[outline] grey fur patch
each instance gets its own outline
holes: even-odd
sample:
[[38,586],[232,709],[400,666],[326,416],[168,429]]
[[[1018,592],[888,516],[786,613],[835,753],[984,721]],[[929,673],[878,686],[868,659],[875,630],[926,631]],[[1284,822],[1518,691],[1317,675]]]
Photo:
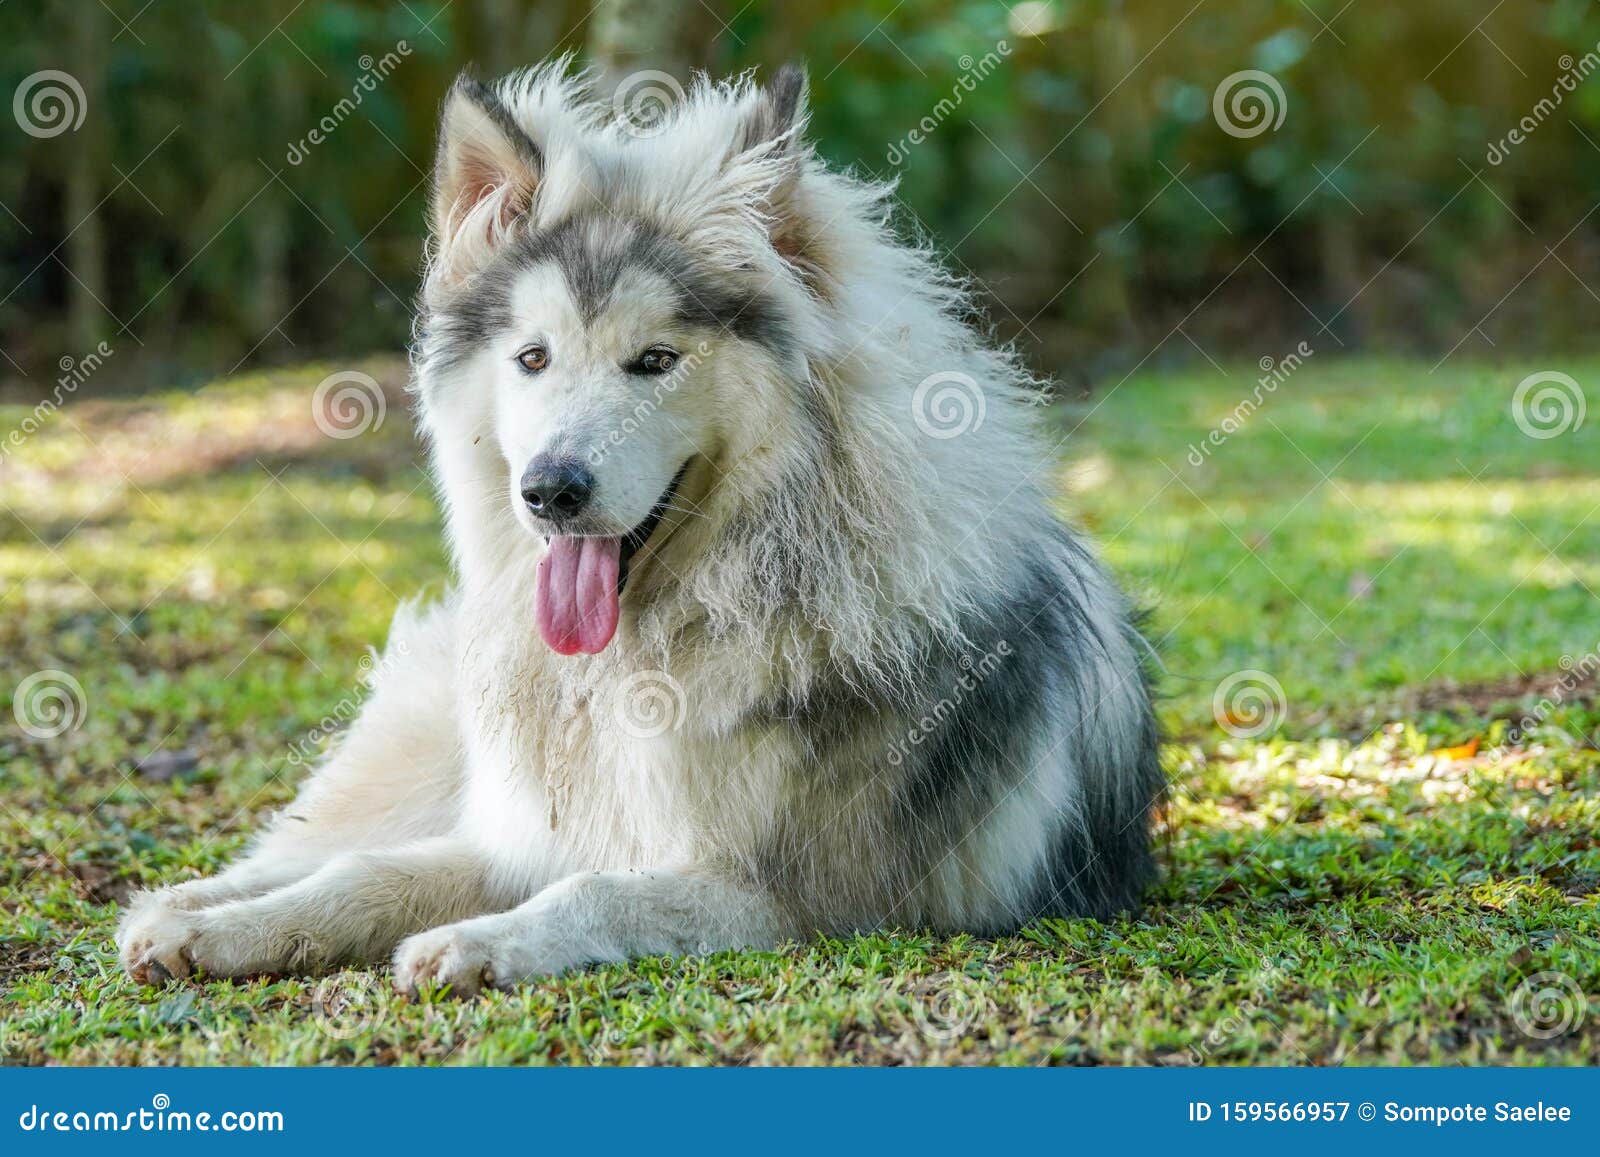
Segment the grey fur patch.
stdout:
[[1038,734],[1056,674],[1044,649],[1054,625],[1052,602],[1059,597],[1041,571],[1032,571],[989,620],[967,624],[966,633],[974,645],[957,655],[945,653],[927,684],[928,701],[915,721],[919,743],[907,750],[897,803],[910,837],[934,828],[947,848],[966,836],[972,820],[993,807],[996,790],[1009,790],[1020,778],[1021,767],[1012,767],[1024,757],[1012,738]]
[[[798,696],[792,692],[756,706],[746,721],[755,728],[777,728],[799,745],[818,780],[796,785],[796,807],[837,809],[839,799],[873,795],[887,782],[885,806],[874,826],[821,836],[839,846],[819,853],[812,832],[781,817],[769,841],[758,853],[752,870],[770,892],[791,906],[802,927],[830,919],[813,905],[816,894],[858,897],[853,916],[863,926],[941,924],[941,912],[925,907],[924,885],[948,862],[961,863],[978,852],[972,842],[1013,794],[1047,811],[1036,785],[1074,781],[1073,810],[1046,816],[1043,842],[1015,854],[1032,857],[1032,880],[998,893],[980,887],[977,907],[961,919],[960,928],[985,934],[1009,933],[1040,916],[1108,917],[1135,909],[1157,871],[1150,845],[1151,810],[1163,792],[1157,733],[1145,671],[1126,665],[1127,649],[1097,635],[1094,622],[1112,622],[1142,648],[1134,623],[1091,616],[1087,600],[1106,593],[1085,581],[1095,565],[1085,547],[1063,528],[1041,536],[1010,590],[963,624],[963,647],[929,639],[915,700],[833,678]],[[857,894],[846,879],[817,877],[817,859],[848,858],[853,845],[870,846],[874,883]]]
[[[1145,711],[1133,744],[1127,751],[1101,754],[1119,762],[1087,781],[1082,822],[1061,825],[1038,873],[1032,897],[1024,904],[1027,920],[1041,916],[1092,916],[1102,919],[1138,910],[1143,893],[1160,876],[1150,832],[1153,814],[1166,792],[1166,778],[1160,766],[1160,735],[1153,711]],[[1147,704],[1151,697],[1148,669],[1140,668],[1141,696]]]
[[432,353],[447,365],[464,357],[499,328],[510,325],[509,300],[518,273],[549,263],[558,267],[585,322],[591,322],[608,305],[623,274],[632,267],[658,273],[673,288],[675,313],[684,324],[708,327],[766,346],[780,359],[787,359],[796,345],[771,296],[708,269],[680,242],[642,222],[616,222],[597,214],[577,215],[512,242],[496,260],[430,319],[426,332]]
[[[1118,674],[1083,602],[1089,596],[1079,567],[1093,564],[1081,544],[1063,529],[1027,563],[1016,585],[990,615],[965,627],[973,646],[953,662],[947,657],[927,684],[931,702],[915,725],[920,732],[931,719],[932,731],[908,749],[896,802],[902,844],[910,856],[918,847],[937,858],[957,854],[1011,793],[1036,793],[1031,780],[1054,781],[1062,772],[1034,765],[1035,760],[1076,762],[1080,813],[1053,816],[1055,831],[1026,896],[994,898],[996,911],[987,932],[1008,932],[1040,916],[1109,916],[1136,908],[1156,869],[1149,845],[1150,810],[1162,792],[1158,739],[1144,671],[1121,674],[1139,680],[1131,695],[1114,695],[1103,681]],[[1131,744],[1109,743],[1115,729],[1099,727],[1100,715],[1133,700],[1142,706]],[[1072,720],[1078,732],[1060,740],[1055,734],[1062,720]]]
[[466,359],[494,334],[510,327],[512,323],[509,303],[512,286],[511,268],[496,264],[485,270],[455,294],[448,303],[424,315],[420,335],[420,346],[430,362],[444,369]]

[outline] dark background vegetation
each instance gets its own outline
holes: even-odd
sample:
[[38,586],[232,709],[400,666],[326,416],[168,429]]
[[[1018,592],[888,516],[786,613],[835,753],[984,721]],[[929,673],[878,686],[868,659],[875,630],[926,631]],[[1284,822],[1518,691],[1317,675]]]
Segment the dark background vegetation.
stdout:
[[[14,401],[51,390],[59,361],[107,340],[117,354],[91,387],[182,383],[257,364],[397,348],[407,341],[437,105],[459,68],[489,76],[569,49],[621,76],[638,67],[722,74],[802,57],[812,72],[815,138],[829,159],[899,183],[906,219],[978,280],[994,322],[1044,370],[1081,383],[1151,361],[1277,355],[1308,334],[1316,346],[1441,354],[1587,344],[1599,299],[1600,253],[1593,203],[1600,189],[1600,79],[1586,80],[1499,166],[1485,155],[1600,39],[1600,14],[1589,0],[1350,0],[1059,0],[1011,5],[994,0],[590,0],[205,3],[13,0],[0,7],[0,83],[7,95],[38,69],[62,68],[83,83],[89,112],[80,130],[43,140],[6,128],[0,182],[0,375]],[[1281,128],[1247,140],[1223,133],[1211,114],[1212,95],[1222,78],[1249,67],[1272,73],[1288,98]],[[412,51],[300,165],[286,155],[358,82],[364,58],[380,58],[404,40]],[[890,148],[957,88],[964,69],[1006,40],[1010,53],[899,165]]]

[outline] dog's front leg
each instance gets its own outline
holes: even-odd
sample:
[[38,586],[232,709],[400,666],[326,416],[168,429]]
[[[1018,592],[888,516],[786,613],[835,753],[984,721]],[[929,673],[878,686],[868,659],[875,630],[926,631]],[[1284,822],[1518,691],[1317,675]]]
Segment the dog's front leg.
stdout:
[[758,890],[706,871],[664,870],[587,872],[567,877],[508,912],[473,919],[414,935],[401,944],[395,955],[395,983],[401,990],[414,993],[426,984],[449,985],[455,995],[469,995],[484,987],[509,988],[519,982],[592,963],[617,962],[657,954],[699,954],[725,949],[775,945],[784,935],[775,908]]
[[197,968],[214,977],[309,971],[340,963],[373,963],[384,959],[407,933],[492,910],[485,865],[469,846],[450,837],[438,837],[385,851],[355,852],[338,856],[304,879],[254,898],[196,910],[161,909],[135,928],[126,929],[120,946],[125,967],[134,979],[147,983],[185,976]]

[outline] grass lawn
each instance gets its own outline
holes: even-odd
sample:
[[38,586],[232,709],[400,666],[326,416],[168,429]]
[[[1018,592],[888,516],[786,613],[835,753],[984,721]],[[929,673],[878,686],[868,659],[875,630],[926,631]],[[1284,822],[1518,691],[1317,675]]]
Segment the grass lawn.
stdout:
[[[393,388],[384,423],[355,439],[324,437],[312,419],[310,395],[331,366],[231,380],[191,393],[68,405],[0,465],[0,689],[7,698],[36,671],[67,672],[83,690],[69,728],[47,739],[0,720],[0,1059],[14,1063],[1326,1063],[1600,1063],[1600,656],[1600,421],[1545,440],[1526,436],[1512,419],[1512,390],[1535,366],[1308,361],[1223,443],[1190,454],[1255,386],[1256,367],[1144,374],[1049,416],[1066,441],[1059,480],[1063,508],[1095,531],[1116,569],[1152,602],[1165,657],[1172,800],[1165,816],[1169,875],[1139,920],[1046,922],[1002,941],[935,940],[908,929],[787,949],[605,967],[470,1002],[402,1002],[379,973],[143,990],[121,976],[110,939],[127,888],[214,872],[239,850],[263,814],[290,799],[324,718],[354,699],[397,598],[446,581],[436,510],[404,412],[397,361],[364,366]],[[1560,364],[1600,403],[1600,361]],[[0,437],[21,426],[30,409],[0,406]]]

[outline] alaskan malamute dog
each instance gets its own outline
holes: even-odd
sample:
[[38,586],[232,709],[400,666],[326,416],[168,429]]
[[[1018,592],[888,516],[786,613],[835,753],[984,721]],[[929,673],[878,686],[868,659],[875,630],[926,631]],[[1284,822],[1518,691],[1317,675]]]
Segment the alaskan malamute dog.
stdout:
[[560,62],[485,86],[463,78],[444,107],[415,361],[415,392],[446,513],[459,584],[439,604],[400,611],[360,720],[243,860],[220,875],[141,895],[119,930],[121,960],[137,980],[295,972],[391,959],[400,989],[501,987],[594,962],[739,948],[888,925],[998,935],[1043,914],[1109,916],[1133,907],[1155,872],[1148,825],[1162,785],[1143,643],[1127,603],[1084,544],[1050,514],[1051,452],[1030,427],[1039,384],[972,326],[964,288],[889,228],[890,190],[826,169],[803,140],[805,78],[785,68],[768,84],[699,82],[664,120],[635,125]]

